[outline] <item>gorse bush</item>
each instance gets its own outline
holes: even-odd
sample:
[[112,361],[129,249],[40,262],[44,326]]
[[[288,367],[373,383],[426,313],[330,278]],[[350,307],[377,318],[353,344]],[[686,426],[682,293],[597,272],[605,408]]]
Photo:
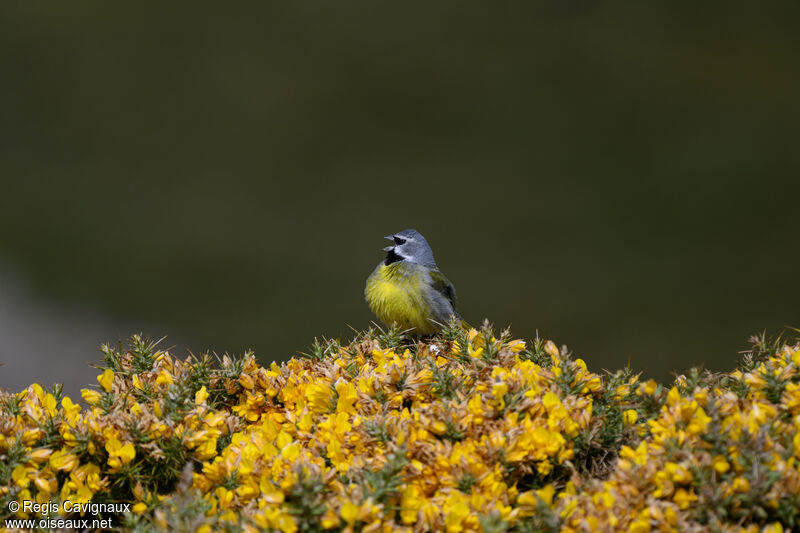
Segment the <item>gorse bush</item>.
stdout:
[[111,516],[117,524],[134,531],[260,531],[304,532],[443,531],[451,532],[622,531],[779,531],[800,523],[800,345],[758,339],[738,370],[723,374],[693,371],[668,386],[642,380],[629,369],[600,375],[550,341],[525,342],[485,326],[467,331],[454,322],[436,337],[416,342],[395,331],[368,330],[345,346],[333,341],[315,342],[309,352],[280,365],[260,366],[253,356],[179,359],[136,335],[127,347],[106,348],[98,387],[82,390],[84,407],[54,389],[33,385],[18,394],[0,393],[0,513],[10,519],[10,501],[105,503],[130,502],[132,511]]

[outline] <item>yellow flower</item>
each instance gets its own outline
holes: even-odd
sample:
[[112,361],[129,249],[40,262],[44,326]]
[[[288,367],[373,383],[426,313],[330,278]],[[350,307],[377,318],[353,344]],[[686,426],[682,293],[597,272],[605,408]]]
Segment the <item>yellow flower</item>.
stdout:
[[301,444],[298,442],[294,442],[286,446],[281,449],[281,456],[287,461],[292,462],[296,460],[300,456],[301,448]]
[[314,421],[311,413],[307,413],[303,415],[297,423],[297,428],[302,431],[309,432],[313,427]]
[[628,530],[629,533],[647,533],[651,531],[650,520],[640,518],[635,520],[629,525]]
[[775,522],[764,527],[761,531],[761,533],[784,533],[783,525],[779,522]]
[[80,406],[72,402],[71,398],[64,396],[61,402],[64,417],[67,421],[70,426],[74,426],[77,422],[81,410]]
[[106,369],[103,374],[97,377],[98,381],[102,387],[106,392],[111,392],[114,379],[114,372],[110,369]]
[[129,442],[122,444],[116,436],[112,435],[106,442],[105,448],[109,455],[108,463],[112,470],[117,470],[123,465],[129,464],[135,457],[136,453],[133,444]]
[[401,519],[405,524],[412,524],[416,522],[419,509],[421,508],[424,498],[420,489],[415,485],[408,483],[402,492]]
[[733,480],[732,489],[736,492],[748,492],[750,489],[750,484],[747,478],[742,477],[738,477]]
[[664,516],[667,523],[673,526],[677,525],[678,521],[678,517],[677,513],[674,508],[674,506],[668,506],[664,511]]
[[195,397],[195,402],[197,405],[201,405],[205,404],[209,396],[209,394],[204,384],[201,389],[196,392]]
[[669,461],[665,466],[666,472],[670,475],[671,479],[674,483],[683,484],[691,483],[693,477],[690,471],[683,466]]
[[517,353],[524,350],[526,348],[526,344],[524,340],[515,339],[517,340],[512,340],[507,343],[506,346],[512,353]]
[[340,520],[338,515],[333,508],[329,507],[320,519],[322,527],[325,529],[330,529],[334,528],[340,524]]
[[198,446],[194,449],[194,456],[199,460],[207,460],[212,458],[216,456],[217,438],[213,437],[205,440]]
[[646,442],[641,442],[635,450],[627,446],[623,446],[620,450],[620,459],[633,461],[636,465],[643,465],[647,462],[648,456],[648,448]]
[[251,390],[255,387],[255,383],[252,377],[248,374],[242,373],[239,377],[238,382],[244,389]]
[[614,496],[608,492],[599,492],[594,494],[592,498],[593,503],[602,507],[611,508],[615,502]]
[[172,374],[164,367],[159,373],[156,379],[156,386],[163,385],[168,386],[173,384],[174,380]]
[[101,400],[102,396],[101,396],[100,392],[92,389],[81,389],[81,395],[86,402],[90,405],[94,406],[99,404]]
[[679,488],[675,493],[673,497],[673,501],[677,504],[681,510],[687,509],[695,500],[696,502],[698,498],[691,488],[688,492],[684,488]]
[[708,395],[707,390],[699,390],[694,393],[694,398],[700,405],[705,406],[707,405],[708,401]]
[[341,518],[350,526],[352,527],[358,518],[360,510],[359,506],[350,501],[348,501],[342,505],[340,511]]
[[482,347],[475,348],[472,342],[467,343],[468,356],[474,359],[481,357],[484,352],[484,348]]
[[667,398],[667,405],[672,406],[677,405],[681,398],[680,393],[677,387],[672,387],[668,393]]
[[795,366],[795,367],[800,368],[800,348],[799,348],[792,353],[791,358],[792,361]]
[[647,382],[640,384],[640,391],[644,394],[650,396],[654,395],[657,389],[658,385],[656,381],[650,378]]
[[333,408],[332,399],[332,391],[330,387],[326,382],[310,384],[306,389],[306,396],[308,400],[308,404],[312,411],[318,414],[322,414],[330,412]]
[[47,460],[53,452],[53,450],[48,448],[39,448],[39,449],[32,451],[29,457],[29,461],[36,464],[40,464]]
[[45,436],[45,432],[40,428],[34,428],[23,431],[21,438],[22,442],[27,446],[32,446]]
[[272,528],[277,529],[284,533],[295,533],[298,529],[296,521],[294,517],[288,513],[275,510],[270,519]]
[[718,455],[713,458],[712,465],[715,471],[721,474],[726,473],[730,469],[730,465],[725,457],[721,455]]
[[546,505],[551,505],[553,502],[553,497],[555,494],[555,487],[549,483],[540,489],[520,493],[517,497],[517,505],[527,507],[536,508],[539,504],[540,501]]
[[65,471],[71,471],[79,466],[79,459],[76,454],[69,453],[68,449],[63,448],[50,455],[49,462],[50,466],[56,470]]
[[471,514],[470,508],[468,504],[461,493],[457,492],[449,495],[442,508],[445,519],[445,528],[448,533],[458,533],[465,530],[464,522]]
[[528,490],[530,491],[523,492],[518,495],[516,501],[519,506],[535,508],[538,504],[539,501],[535,490]]
[[492,383],[492,397],[495,399],[497,408],[498,410],[502,410],[505,406],[504,397],[508,391],[508,384],[504,382],[497,383]]
[[44,408],[48,415],[52,418],[56,414],[57,410],[57,403],[55,397],[51,394],[48,393],[44,398],[42,402]]
[[686,428],[687,433],[694,435],[699,435],[704,432],[711,421],[711,418],[707,416],[702,407],[697,406],[697,407],[689,423]]
[[629,409],[623,412],[623,420],[625,424],[630,425],[635,424],[638,418],[638,414],[636,410],[632,409]]
[[336,411],[339,413],[355,414],[355,409],[354,405],[357,399],[357,395],[356,388],[353,383],[339,380],[336,384],[335,388],[338,396]]
[[30,473],[35,471],[35,469],[26,467],[22,465],[18,465],[13,469],[11,477],[14,482],[17,486],[22,488],[26,487],[30,484],[31,480],[29,476]]

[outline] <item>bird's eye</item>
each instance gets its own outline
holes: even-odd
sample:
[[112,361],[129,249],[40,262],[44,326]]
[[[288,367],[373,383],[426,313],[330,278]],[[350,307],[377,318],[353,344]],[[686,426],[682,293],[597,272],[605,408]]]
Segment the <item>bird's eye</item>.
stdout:
[[404,239],[400,237],[395,236],[394,239],[394,241],[396,245],[401,245],[406,243],[406,239]]

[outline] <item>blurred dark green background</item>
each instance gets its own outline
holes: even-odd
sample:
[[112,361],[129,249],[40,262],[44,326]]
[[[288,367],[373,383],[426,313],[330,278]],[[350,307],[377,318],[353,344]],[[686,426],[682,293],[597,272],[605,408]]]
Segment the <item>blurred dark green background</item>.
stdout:
[[658,379],[696,364],[729,369],[751,334],[799,325],[800,199],[800,5],[792,1],[766,4],[600,3],[568,1],[518,4],[291,3],[238,5],[28,2],[4,5],[0,25],[0,181],[0,272],[7,272],[0,301],[0,386],[19,387],[31,380],[66,380],[99,358],[96,345],[142,330],[152,336],[166,335],[178,352],[255,350],[264,361],[287,358],[321,335],[346,337],[374,319],[363,300],[363,281],[382,256],[382,235],[415,226],[432,243],[438,263],[457,287],[461,312],[474,324],[488,316],[497,326],[512,324],[516,336],[542,335],[567,344],[595,369],[630,363]]

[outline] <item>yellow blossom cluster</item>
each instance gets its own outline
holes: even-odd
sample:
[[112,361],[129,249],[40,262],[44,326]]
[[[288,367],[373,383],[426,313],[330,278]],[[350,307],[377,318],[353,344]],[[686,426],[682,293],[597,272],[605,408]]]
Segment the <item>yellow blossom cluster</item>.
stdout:
[[670,387],[642,381],[628,369],[600,376],[550,341],[525,342],[484,328],[466,330],[454,323],[434,339],[408,339],[396,332],[365,332],[344,347],[330,340],[283,364],[259,365],[254,356],[178,359],[136,335],[127,349],[104,347],[105,362],[96,387],[82,390],[82,405],[63,395],[58,387],[48,390],[36,384],[17,394],[0,393],[0,517],[12,500],[131,503],[132,512],[117,518],[131,531],[423,532],[648,531],[779,531],[800,521],[800,348],[783,344],[760,357],[750,356],[739,370],[730,374],[690,373]]
[[[518,355],[527,347],[523,341],[488,338],[471,329],[463,342],[419,344],[413,350],[381,347],[377,340],[364,340],[321,360],[297,358],[266,370],[248,358],[238,382],[244,389],[232,411],[248,424],[215,459],[206,462],[194,477],[193,485],[209,498],[212,509],[234,520],[244,511],[258,527],[294,531],[298,528],[292,509],[297,507],[295,488],[314,479],[326,495],[318,509],[321,529],[353,530],[481,531],[481,515],[512,525],[521,517],[516,502],[519,481],[544,479],[575,456],[574,439],[580,433],[603,424],[592,412],[593,401],[603,387],[601,377],[587,371],[583,361],[563,361],[546,368]],[[561,372],[569,373],[569,383],[557,378]],[[551,343],[554,360],[559,360],[559,353]],[[235,487],[225,487],[235,477]]]
[[786,526],[797,526],[800,514],[800,346],[784,345],[762,360],[750,360],[743,370],[721,375],[694,373],[688,377],[680,376],[673,387],[660,393],[654,382],[640,384],[637,392],[644,397],[662,396],[655,401],[663,404],[655,417],[648,421],[648,437],[635,446],[622,446],[615,469],[607,479],[600,480],[577,477],[562,490],[557,510],[563,520],[563,531],[628,531],[633,533],[715,531],[779,532]]

